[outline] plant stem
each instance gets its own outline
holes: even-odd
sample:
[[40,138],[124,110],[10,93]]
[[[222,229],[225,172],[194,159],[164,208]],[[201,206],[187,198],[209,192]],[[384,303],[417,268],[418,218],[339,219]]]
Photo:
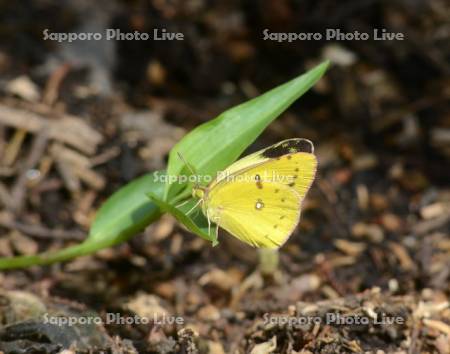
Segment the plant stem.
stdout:
[[276,250],[266,248],[262,248],[258,250],[259,260],[259,270],[263,276],[273,276],[278,269],[279,261],[279,253],[278,249],[274,249]]

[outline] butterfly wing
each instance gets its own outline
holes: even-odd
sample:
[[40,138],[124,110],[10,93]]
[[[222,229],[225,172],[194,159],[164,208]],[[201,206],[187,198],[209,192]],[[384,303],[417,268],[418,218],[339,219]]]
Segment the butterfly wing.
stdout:
[[301,209],[301,203],[311,185],[316,173],[317,163],[312,144],[308,139],[289,139],[276,144],[243,158],[232,165],[217,179],[207,188],[207,194],[204,201],[203,210],[206,216],[221,227],[243,241],[257,247],[275,248],[281,246],[294,230],[299,221]]
[[239,177],[251,181],[253,180],[258,189],[264,189],[266,183],[277,183],[282,184],[295,190],[303,200],[315,177],[317,166],[317,161],[315,155],[308,153],[299,152],[301,153],[294,153],[271,159],[265,163],[249,169],[239,174]]
[[234,180],[238,176],[243,180],[258,182],[258,188],[263,188],[263,182],[273,182],[283,184],[295,189],[303,199],[304,198],[314,179],[317,167],[317,160],[314,154],[313,145],[308,139],[296,138],[283,141],[238,160],[223,172],[220,177],[209,186],[210,190],[222,188],[220,186]]
[[301,198],[295,190],[282,184],[274,183],[265,183],[264,189],[259,189],[256,184],[243,181],[228,182],[216,190],[212,190],[205,202],[207,216],[221,227],[242,241],[256,247],[278,248],[287,240],[299,222],[301,206]]

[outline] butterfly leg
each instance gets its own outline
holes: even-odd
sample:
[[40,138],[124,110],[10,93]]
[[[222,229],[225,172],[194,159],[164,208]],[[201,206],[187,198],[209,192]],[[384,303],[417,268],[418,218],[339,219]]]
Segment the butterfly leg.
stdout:
[[207,209],[206,213],[208,224],[208,235],[212,234],[210,232],[211,227],[211,223],[208,210]]
[[219,225],[219,221],[217,221],[216,226],[216,231],[215,235],[216,237],[216,241],[218,238],[218,233]]
[[216,231],[215,234],[217,240],[218,236],[218,230],[220,222],[220,216],[220,215],[213,218],[213,222],[214,222],[216,226],[215,231]]
[[188,215],[203,201],[203,199],[199,199],[199,201],[185,214]]
[[181,204],[176,205],[176,208],[179,208],[189,202],[189,199],[185,200],[186,201],[179,203]]

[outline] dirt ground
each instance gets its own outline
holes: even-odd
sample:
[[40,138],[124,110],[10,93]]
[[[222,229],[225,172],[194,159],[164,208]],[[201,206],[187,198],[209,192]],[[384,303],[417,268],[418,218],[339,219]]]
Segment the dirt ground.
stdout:
[[[258,268],[258,252],[222,232],[217,248],[186,231],[167,215],[124,244],[64,263],[0,272],[0,352],[7,353],[294,353],[450,353],[450,39],[450,6],[446,0],[360,1],[201,1],[55,1],[0,2],[0,256],[28,255],[69,246],[85,238],[96,210],[116,189],[148,171],[165,168],[168,151],[187,131],[224,111],[298,75],[327,58],[333,63],[323,79],[264,132],[249,152],[290,137],[303,137],[314,141],[319,162],[318,175],[304,204],[300,226],[280,251],[278,272],[266,275]],[[184,41],[126,40],[80,40],[69,43],[43,39],[46,28],[55,33],[103,32],[110,27],[125,32],[151,32],[156,28],[184,34]],[[344,33],[369,32],[370,40],[297,40],[292,42],[264,40],[264,33],[321,33],[338,28]],[[374,29],[404,34],[404,40],[373,40]],[[75,324],[44,322],[36,313],[82,320]],[[135,316],[151,319],[150,323],[138,323]],[[112,314],[120,320],[107,322]]]

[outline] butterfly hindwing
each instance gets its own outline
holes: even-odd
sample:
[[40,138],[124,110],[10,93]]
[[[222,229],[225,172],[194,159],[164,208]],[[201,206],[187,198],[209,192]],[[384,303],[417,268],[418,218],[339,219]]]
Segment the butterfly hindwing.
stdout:
[[263,190],[259,189],[255,183],[238,180],[234,182],[230,182],[211,192],[207,201],[208,212],[214,222],[242,241],[256,247],[276,248],[281,246],[286,241],[297,225],[300,217],[301,203],[301,198],[295,190],[282,184],[266,182]]

